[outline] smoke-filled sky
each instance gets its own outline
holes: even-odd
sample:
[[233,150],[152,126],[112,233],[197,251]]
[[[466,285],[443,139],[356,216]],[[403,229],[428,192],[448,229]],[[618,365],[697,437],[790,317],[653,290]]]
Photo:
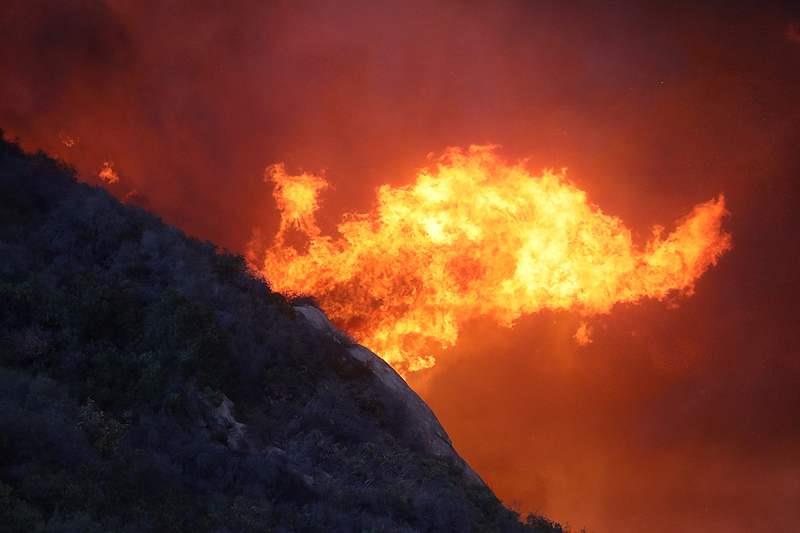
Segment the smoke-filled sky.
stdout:
[[0,8],[0,126],[30,149],[42,148],[74,164],[86,181],[96,183],[104,162],[112,163],[120,181],[106,186],[119,197],[129,196],[194,235],[242,252],[255,227],[270,235],[278,229],[278,213],[262,173],[267,164],[283,161],[290,170],[324,171],[333,188],[325,191],[319,225],[330,232],[342,212],[369,209],[379,184],[408,184],[429,155],[451,146],[496,143],[506,159],[528,158],[531,169],[568,167],[570,177],[606,212],[623,218],[642,239],[652,224],[672,221],[693,206],[724,192],[731,215],[726,225],[735,247],[699,280],[694,296],[673,302],[621,306],[593,322],[593,343],[580,347],[572,338],[580,318],[567,313],[545,313],[521,319],[511,330],[480,321],[469,327],[439,365],[409,379],[436,411],[461,452],[507,503],[594,531],[792,531],[800,521],[800,289],[800,216],[800,8],[773,3],[683,2],[644,7],[644,3],[480,2],[319,2],[74,0],[70,2],[5,0]]

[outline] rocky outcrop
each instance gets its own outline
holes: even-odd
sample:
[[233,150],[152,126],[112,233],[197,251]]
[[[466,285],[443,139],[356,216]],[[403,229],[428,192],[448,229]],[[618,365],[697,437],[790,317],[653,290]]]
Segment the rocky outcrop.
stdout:
[[248,451],[253,447],[246,436],[247,426],[235,418],[233,401],[224,394],[215,392],[207,389],[200,397],[201,408],[198,414],[200,424],[210,435],[215,441],[223,443],[232,450],[239,451]]
[[293,306],[318,332],[331,338],[336,342],[344,345],[351,356],[365,365],[374,375],[408,411],[408,432],[413,440],[419,444],[425,451],[435,456],[444,458],[459,466],[467,479],[472,482],[483,484],[482,480],[477,474],[456,451],[451,440],[431,409],[409,386],[406,382],[393,368],[377,355],[362,345],[355,343],[333,325],[322,310],[312,305],[304,304]]

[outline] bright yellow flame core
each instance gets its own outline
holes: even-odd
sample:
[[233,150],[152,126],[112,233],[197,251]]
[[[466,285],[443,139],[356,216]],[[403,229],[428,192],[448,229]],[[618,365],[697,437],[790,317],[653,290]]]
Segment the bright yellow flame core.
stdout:
[[[545,172],[533,177],[522,164],[510,165],[497,158],[491,146],[473,146],[466,150],[449,148],[432,169],[422,169],[413,185],[402,187],[380,186],[377,207],[370,213],[345,215],[338,227],[340,237],[321,236],[314,219],[318,193],[327,185],[323,179],[312,175],[288,176],[280,165],[268,168],[268,176],[276,183],[275,197],[282,214],[281,228],[273,246],[267,251],[261,271],[278,291],[315,296],[328,315],[362,343],[371,348],[401,372],[418,370],[435,364],[428,352],[433,345],[453,346],[461,325],[477,317],[489,317],[506,326],[521,316],[546,309],[571,309],[586,315],[608,312],[617,302],[632,302],[645,297],[661,300],[672,292],[691,294],[697,279],[731,247],[731,237],[720,227],[726,214],[723,197],[698,205],[665,238],[661,227],[654,228],[652,237],[643,248],[635,246],[630,232],[618,218],[609,216],[587,201],[586,194],[567,181],[564,173]],[[305,253],[284,244],[284,233],[292,226],[309,238]]]

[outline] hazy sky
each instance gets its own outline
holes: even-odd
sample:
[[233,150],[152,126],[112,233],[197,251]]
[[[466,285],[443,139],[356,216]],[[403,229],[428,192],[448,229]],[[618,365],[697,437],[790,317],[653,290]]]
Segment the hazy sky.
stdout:
[[651,303],[622,307],[595,322],[594,343],[581,349],[571,340],[579,317],[564,313],[528,317],[509,330],[478,322],[460,339],[445,363],[410,380],[435,410],[463,454],[507,503],[596,531],[790,531],[800,520],[800,372],[798,214],[800,164],[800,9],[788,5],[670,2],[654,8],[637,3],[577,2],[393,2],[51,1],[10,0],[0,8],[0,126],[30,149],[42,148],[74,164],[85,180],[94,183],[104,162],[112,162],[121,180],[108,188],[121,198],[135,190],[139,202],[191,233],[240,251],[256,226],[272,235],[279,219],[262,169],[281,160],[292,170],[325,171],[334,189],[325,192],[321,222],[329,231],[343,211],[369,208],[377,185],[408,183],[429,154],[453,145],[496,142],[508,159],[528,157],[532,168],[569,166],[569,175],[606,212],[620,216],[642,236],[653,223],[668,223],[721,192],[727,197],[735,249],[701,279],[695,295],[673,306]]

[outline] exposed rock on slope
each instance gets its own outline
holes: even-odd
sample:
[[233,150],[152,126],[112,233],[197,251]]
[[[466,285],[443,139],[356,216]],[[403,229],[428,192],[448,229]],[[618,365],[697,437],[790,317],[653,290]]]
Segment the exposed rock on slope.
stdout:
[[387,387],[391,390],[399,401],[404,404],[409,413],[406,430],[413,440],[417,442],[430,454],[450,461],[461,469],[468,481],[483,484],[482,480],[456,452],[448,435],[426,403],[413,391],[396,371],[381,358],[363,346],[353,343],[332,325],[325,314],[319,308],[309,305],[294,306],[316,329],[326,334],[336,342],[345,345],[350,355],[362,363]]
[[531,516],[526,526],[499,501],[457,454],[432,412],[382,360],[336,331],[318,309],[305,305],[294,306],[247,273],[243,260],[188,237],[143,211],[119,203],[104,191],[76,183],[72,172],[42,155],[25,156],[17,146],[0,141],[0,523],[4,531],[342,531],[554,531],[551,523]]

